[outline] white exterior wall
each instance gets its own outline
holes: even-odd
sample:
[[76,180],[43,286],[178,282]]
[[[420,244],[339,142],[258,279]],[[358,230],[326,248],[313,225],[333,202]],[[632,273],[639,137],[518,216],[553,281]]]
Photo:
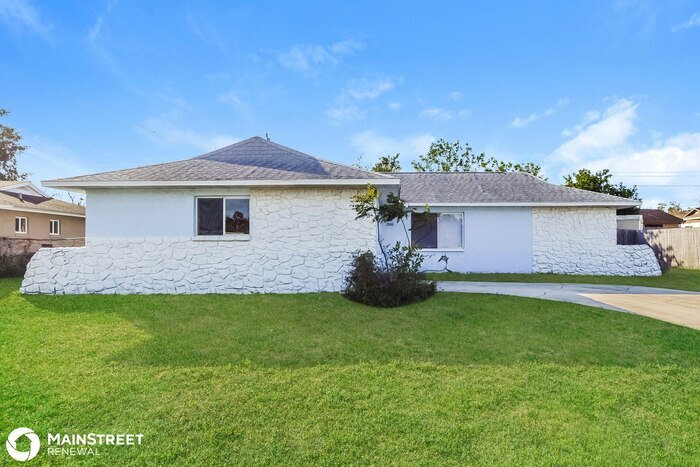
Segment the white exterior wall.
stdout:
[[638,276],[661,275],[660,267],[651,247],[644,245],[617,245],[616,235],[617,223],[615,208],[559,208],[532,208],[533,242],[533,272],[544,273]]
[[[31,260],[21,288],[22,293],[188,293],[302,292],[341,290],[352,252],[376,248],[375,227],[368,220],[355,220],[356,213],[350,206],[350,197],[359,191],[352,188],[279,188],[211,189],[98,190],[88,192],[87,247],[42,249]],[[250,197],[250,239],[246,241],[218,240],[202,240],[195,237],[195,195],[231,195],[248,193]]]
[[[532,224],[531,207],[465,207],[459,208],[431,207],[431,212],[436,213],[442,212],[463,213],[464,224],[463,233],[463,249],[453,249],[421,250],[425,257],[422,270],[444,270],[445,262],[439,262],[440,257],[445,255],[449,258],[447,266],[450,271],[485,273],[491,272],[508,273],[532,273]],[[384,245],[393,245],[397,240],[405,244],[408,240],[403,225],[399,222],[392,225],[382,225],[382,237]],[[410,237],[410,217],[404,221]]]

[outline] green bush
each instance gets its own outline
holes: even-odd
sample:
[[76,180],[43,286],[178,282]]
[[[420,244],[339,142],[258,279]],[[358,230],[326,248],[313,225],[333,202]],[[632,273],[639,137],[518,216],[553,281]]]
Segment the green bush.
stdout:
[[398,243],[388,252],[386,261],[380,262],[371,251],[359,253],[354,256],[351,270],[346,280],[344,295],[351,300],[371,306],[382,307],[394,307],[422,301],[432,296],[436,291],[436,283],[425,279],[424,275],[419,272],[423,259],[414,246],[402,246]]

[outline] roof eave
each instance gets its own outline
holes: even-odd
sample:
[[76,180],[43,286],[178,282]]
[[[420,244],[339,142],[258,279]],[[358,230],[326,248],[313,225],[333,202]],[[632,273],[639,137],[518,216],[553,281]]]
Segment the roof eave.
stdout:
[[90,181],[51,180],[43,181],[42,186],[69,191],[82,191],[91,188],[138,188],[161,187],[200,187],[223,186],[270,186],[274,187],[295,186],[363,186],[368,184],[385,185],[398,185],[401,181],[397,178],[385,178],[349,179],[308,179],[286,180],[218,180],[208,181],[204,180],[192,181]]
[[641,206],[641,202],[631,200],[626,202],[622,201],[583,202],[459,202],[455,203],[435,202],[412,202],[406,203],[411,207],[421,207],[425,205],[439,207],[608,207],[625,208]]
[[40,214],[46,214],[50,215],[63,216],[85,218],[85,214],[76,213],[49,209],[40,209],[24,207],[12,206],[4,205],[0,205],[0,210],[5,210],[17,212],[28,212]]

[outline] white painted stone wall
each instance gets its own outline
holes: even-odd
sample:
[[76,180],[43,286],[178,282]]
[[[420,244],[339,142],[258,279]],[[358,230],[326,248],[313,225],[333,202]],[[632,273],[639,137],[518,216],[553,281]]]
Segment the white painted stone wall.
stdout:
[[533,272],[546,273],[639,276],[652,276],[661,274],[660,267],[652,249],[646,245],[616,245],[616,213],[614,208],[588,208],[540,207],[532,209],[533,243]]
[[212,240],[203,241],[194,237],[194,195],[231,194],[215,190],[142,190],[132,193],[121,191],[88,193],[88,239],[85,247],[41,249],[31,260],[21,288],[22,293],[52,293],[63,294],[96,293],[222,293],[339,291],[342,287],[352,253],[358,250],[375,249],[375,227],[368,220],[355,220],[355,213],[350,206],[350,197],[358,191],[351,188],[317,188],[273,189],[250,189],[251,234],[248,241]]

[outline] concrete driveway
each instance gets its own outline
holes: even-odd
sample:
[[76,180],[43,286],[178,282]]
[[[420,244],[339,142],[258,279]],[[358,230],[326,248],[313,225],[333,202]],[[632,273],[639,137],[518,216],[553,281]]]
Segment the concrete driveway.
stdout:
[[700,330],[700,293],[679,290],[634,286],[612,285],[544,283],[490,282],[452,282],[445,281],[437,283],[440,291],[455,292],[511,295],[575,303],[584,305],[637,314]]

